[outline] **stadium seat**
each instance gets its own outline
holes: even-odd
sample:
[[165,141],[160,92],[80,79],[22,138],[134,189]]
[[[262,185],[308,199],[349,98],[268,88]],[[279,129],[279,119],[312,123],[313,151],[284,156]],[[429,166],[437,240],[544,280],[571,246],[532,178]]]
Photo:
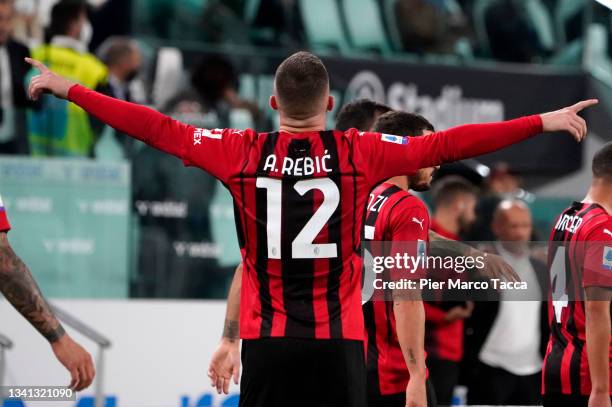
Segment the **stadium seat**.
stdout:
[[531,24],[534,28],[543,47],[548,51],[552,51],[555,46],[555,39],[552,19],[545,5],[539,0],[524,0],[524,6],[530,19]]
[[586,0],[557,0],[556,6],[554,12],[554,22],[556,35],[560,46],[567,44],[566,23],[583,10],[586,4]]
[[304,28],[309,46],[318,52],[322,52],[337,51],[345,54],[349,49],[341,17],[338,4],[335,0],[298,0],[299,9],[302,17]]
[[479,46],[486,54],[490,55],[491,51],[489,39],[486,24],[486,15],[488,10],[501,0],[476,0],[476,1],[473,7],[472,18],[473,18],[474,28]]
[[362,51],[364,50],[369,51],[375,50],[386,56],[391,53],[391,48],[385,32],[381,11],[375,0],[341,0],[342,9],[347,25],[350,41],[353,48]]
[[387,29],[387,33],[390,39],[391,44],[393,49],[397,51],[401,50],[403,47],[399,29],[396,14],[396,4],[398,0],[384,0],[383,6],[384,8],[384,18],[386,25]]

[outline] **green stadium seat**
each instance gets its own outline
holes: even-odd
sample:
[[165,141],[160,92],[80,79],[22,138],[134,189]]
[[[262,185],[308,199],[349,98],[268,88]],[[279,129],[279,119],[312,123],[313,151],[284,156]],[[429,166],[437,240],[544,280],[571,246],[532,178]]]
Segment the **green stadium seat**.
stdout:
[[402,50],[403,46],[399,29],[396,14],[396,5],[398,0],[384,0],[383,6],[384,8],[384,18],[386,25],[392,48],[396,51]]
[[568,21],[582,11],[586,5],[586,0],[557,0],[556,6],[554,12],[554,20],[555,30],[560,47],[567,43],[566,29],[566,25]]
[[349,49],[343,26],[338,4],[335,0],[298,0],[298,3],[308,43],[313,50],[320,52],[338,51],[345,54]]
[[539,0],[524,0],[524,6],[530,19],[531,25],[533,26],[544,49],[551,51],[555,46],[555,37],[552,19],[545,5]]
[[391,54],[391,48],[385,32],[384,25],[380,8],[375,0],[341,0],[342,9],[347,25],[350,41],[353,48],[361,51],[365,50],[368,51],[375,50],[383,54]]
[[487,54],[491,54],[490,42],[486,26],[486,15],[489,9],[501,0],[476,0],[473,7],[472,15],[474,26],[474,28],[479,46]]

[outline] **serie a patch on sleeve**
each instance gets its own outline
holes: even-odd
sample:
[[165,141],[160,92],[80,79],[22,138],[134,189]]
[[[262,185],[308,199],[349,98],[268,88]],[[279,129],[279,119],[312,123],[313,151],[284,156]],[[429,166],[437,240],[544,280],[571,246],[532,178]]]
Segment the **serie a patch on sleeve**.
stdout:
[[403,145],[408,144],[408,138],[406,137],[399,136],[386,134],[382,134],[381,137],[382,141]]

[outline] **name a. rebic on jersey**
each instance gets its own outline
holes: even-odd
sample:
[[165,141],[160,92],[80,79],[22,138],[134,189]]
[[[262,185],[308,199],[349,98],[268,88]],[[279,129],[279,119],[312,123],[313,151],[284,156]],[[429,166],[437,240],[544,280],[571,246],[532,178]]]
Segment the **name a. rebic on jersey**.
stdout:
[[328,173],[333,172],[333,169],[329,168],[329,162],[331,156],[326,149],[323,156],[293,158],[287,157],[283,157],[282,164],[278,162],[277,156],[274,154],[267,155],[263,170],[264,172],[275,173],[280,175],[297,176],[309,176],[323,172]]

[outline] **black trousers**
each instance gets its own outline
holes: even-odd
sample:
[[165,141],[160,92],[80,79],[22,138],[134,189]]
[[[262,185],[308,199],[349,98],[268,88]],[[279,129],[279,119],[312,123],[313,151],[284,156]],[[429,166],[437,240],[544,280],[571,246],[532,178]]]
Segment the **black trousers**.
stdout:
[[429,373],[429,377],[435,390],[436,399],[439,406],[447,406],[451,405],[452,398],[454,389],[458,382],[459,372],[459,363],[451,361],[430,357],[428,357],[426,362]]
[[322,340],[291,338],[268,338],[253,340],[243,340],[242,349],[242,359],[243,371],[239,407],[366,407],[367,403],[365,357],[362,341],[344,340]]
[[482,405],[541,405],[542,401],[541,396],[541,373],[524,376],[517,376],[503,369],[492,367],[481,362],[479,362],[475,370],[469,387],[468,398],[469,404]]
[[[406,396],[405,392],[400,393],[392,395],[384,395],[376,394],[370,391],[368,395],[368,407],[405,407],[406,401]],[[427,380],[426,384],[427,398],[427,407],[437,407],[435,392],[434,388],[430,380]]]
[[[589,396],[576,396],[572,395],[552,394],[543,394],[543,407],[588,407]],[[611,398],[612,401],[612,395]]]

